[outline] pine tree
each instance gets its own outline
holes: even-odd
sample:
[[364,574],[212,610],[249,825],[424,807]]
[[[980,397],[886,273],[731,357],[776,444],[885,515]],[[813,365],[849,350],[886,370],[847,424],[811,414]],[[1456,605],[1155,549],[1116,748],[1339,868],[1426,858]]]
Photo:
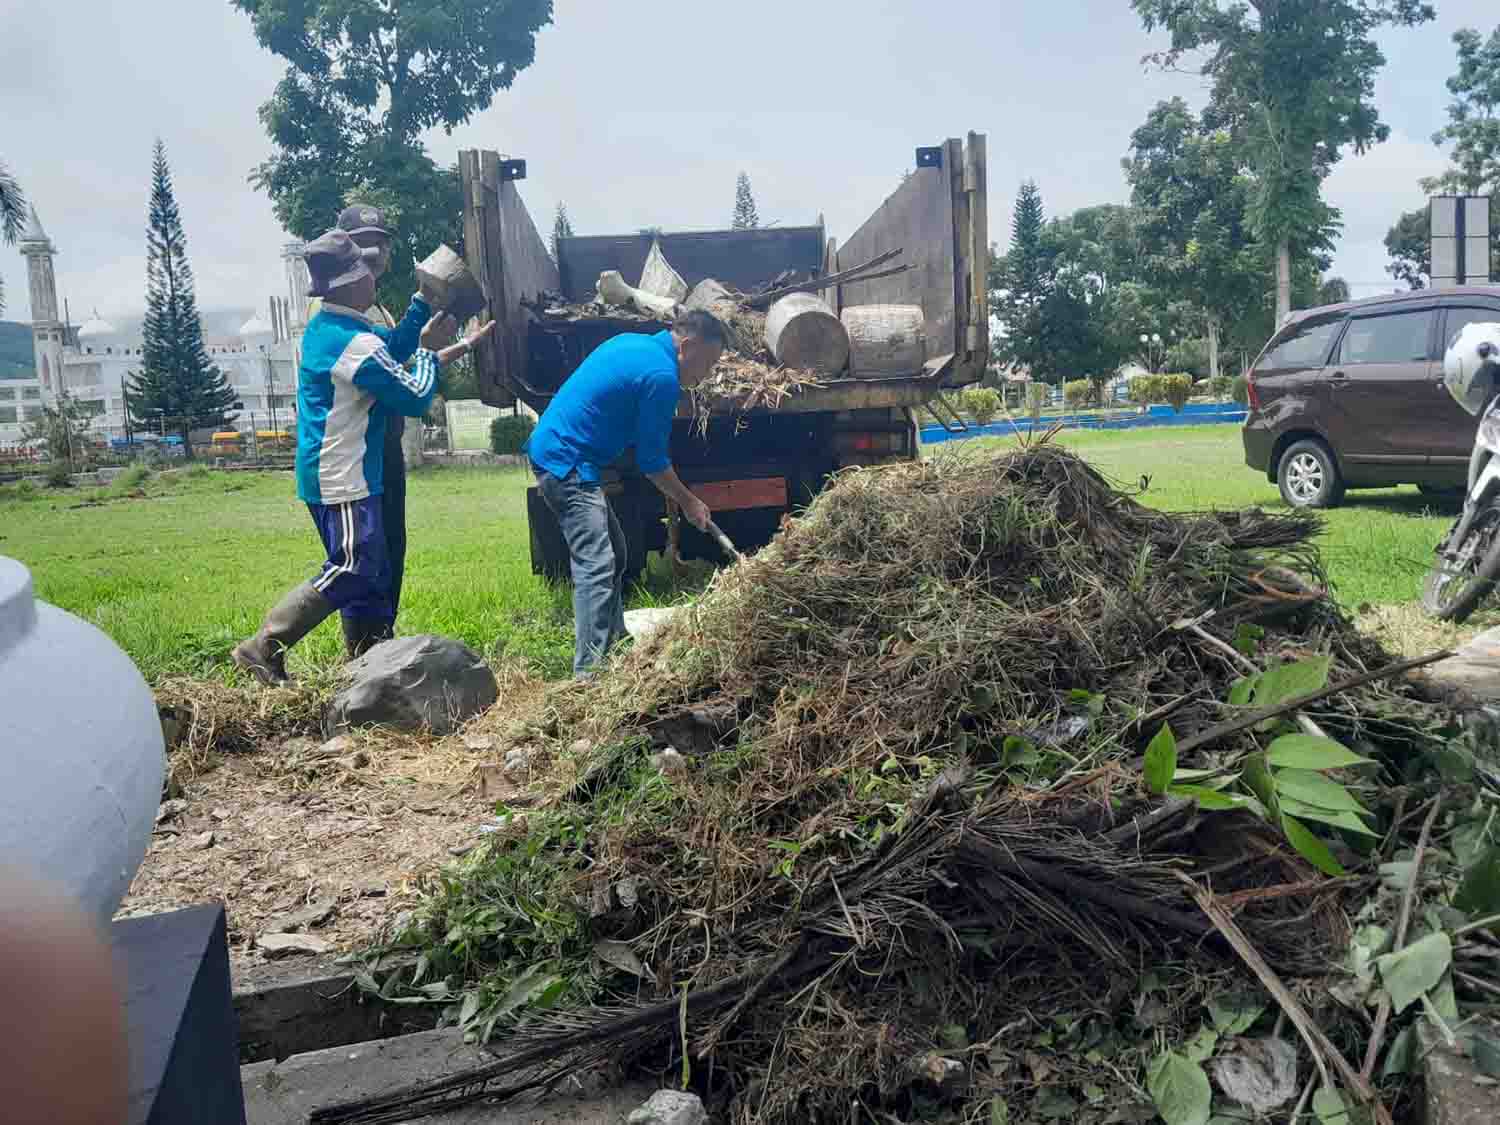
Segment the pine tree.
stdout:
[[554,262],[560,261],[559,254],[559,243],[562,238],[574,236],[574,232],[564,203],[560,201],[557,206],[551,241],[551,249]]
[[1035,182],[1027,180],[1019,188],[1014,210],[1012,228],[1012,244],[1008,259],[1008,279],[1010,289],[1024,299],[1035,300],[1042,296],[1042,281],[1044,274],[1041,250],[1044,216],[1041,195]]
[[759,218],[748,175],[742,171],[737,180],[735,207],[731,226],[734,230],[753,229],[759,228]]
[[147,311],[144,327],[143,366],[130,377],[125,400],[132,418],[148,428],[155,424],[181,435],[186,457],[192,458],[191,430],[205,428],[220,428],[230,423],[236,395],[220,370],[210,361],[204,344],[180,215],[174,196],[163,143],[159,139],[154,147],[153,182],[148,224]]

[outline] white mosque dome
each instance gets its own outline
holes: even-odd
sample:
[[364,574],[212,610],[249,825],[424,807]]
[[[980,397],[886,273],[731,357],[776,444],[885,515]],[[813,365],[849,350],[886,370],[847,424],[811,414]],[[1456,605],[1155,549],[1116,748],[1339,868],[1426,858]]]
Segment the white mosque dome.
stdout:
[[274,333],[273,327],[256,314],[241,326],[238,333],[241,338],[248,338],[270,336]]
[[103,319],[96,308],[90,319],[79,328],[79,336],[83,338],[101,338],[113,336],[118,332],[115,326]]

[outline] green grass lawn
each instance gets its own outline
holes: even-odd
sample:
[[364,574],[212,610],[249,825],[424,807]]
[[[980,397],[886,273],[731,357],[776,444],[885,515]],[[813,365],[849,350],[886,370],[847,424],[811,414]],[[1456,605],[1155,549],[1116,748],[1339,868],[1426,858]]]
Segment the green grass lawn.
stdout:
[[[264,611],[291,585],[314,575],[323,558],[316,532],[289,474],[191,471],[185,478],[151,478],[144,498],[121,496],[124,490],[41,492],[19,499],[14,488],[0,492],[0,551],[29,565],[40,597],[96,623],[126,649],[151,680],[166,674],[199,674],[223,668],[234,643],[257,626]],[[409,484],[407,570],[399,628],[406,633],[435,632],[458,637],[485,655],[521,658],[543,676],[565,676],[571,669],[572,617],[568,591],[550,588],[531,573],[524,500],[527,476],[520,470],[429,468],[413,474]],[[337,621],[329,621],[294,650],[292,668],[302,660],[325,666],[339,658],[342,641]],[[655,565],[630,601],[632,606],[670,600],[679,594],[666,567]]]
[[[40,596],[96,623],[127,649],[149,678],[223,670],[231,645],[255,628],[267,607],[287,588],[314,573],[322,558],[317,538],[288,474],[190,472],[96,491],[0,491],[0,550],[31,567]],[[431,468],[413,474],[409,491],[409,555],[400,629],[455,635],[486,655],[519,658],[548,678],[568,674],[571,657],[571,610],[567,590],[550,589],[530,572],[524,496],[527,480],[523,471]],[[1060,439],[1128,488],[1149,477],[1143,501],[1168,510],[1281,505],[1276,488],[1243,464],[1237,427],[1219,425],[1115,432],[1070,432]],[[1345,507],[1329,513],[1323,548],[1337,594],[1349,606],[1397,604],[1414,600],[1435,542],[1451,518],[1411,488],[1351,494]],[[293,660],[326,665],[338,660],[341,642],[337,624],[330,621],[297,649]],[[684,594],[666,566],[655,559],[644,586],[632,593],[631,605],[658,604]],[[980,439],[942,447],[967,450],[1007,448],[1008,439]]]

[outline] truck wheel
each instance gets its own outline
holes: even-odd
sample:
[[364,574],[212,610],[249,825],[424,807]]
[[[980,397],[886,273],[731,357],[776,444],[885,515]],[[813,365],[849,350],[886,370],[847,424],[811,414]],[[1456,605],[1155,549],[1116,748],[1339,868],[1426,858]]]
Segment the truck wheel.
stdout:
[[1331,452],[1321,441],[1308,439],[1293,443],[1283,454],[1278,465],[1277,476],[1280,492],[1284,501],[1292,508],[1332,508],[1341,503],[1345,493],[1345,486]]

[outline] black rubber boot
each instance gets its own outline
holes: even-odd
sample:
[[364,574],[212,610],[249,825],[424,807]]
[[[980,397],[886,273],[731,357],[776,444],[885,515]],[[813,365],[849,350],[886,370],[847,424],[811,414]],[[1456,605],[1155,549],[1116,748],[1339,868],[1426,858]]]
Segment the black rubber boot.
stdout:
[[236,647],[231,655],[234,663],[267,685],[283,683],[289,679],[285,667],[285,652],[335,611],[332,603],[308,581],[288,593],[267,615],[259,631]]
[[351,661],[361,656],[376,645],[394,636],[393,623],[386,619],[344,616],[342,620],[343,631],[345,642],[346,658]]

